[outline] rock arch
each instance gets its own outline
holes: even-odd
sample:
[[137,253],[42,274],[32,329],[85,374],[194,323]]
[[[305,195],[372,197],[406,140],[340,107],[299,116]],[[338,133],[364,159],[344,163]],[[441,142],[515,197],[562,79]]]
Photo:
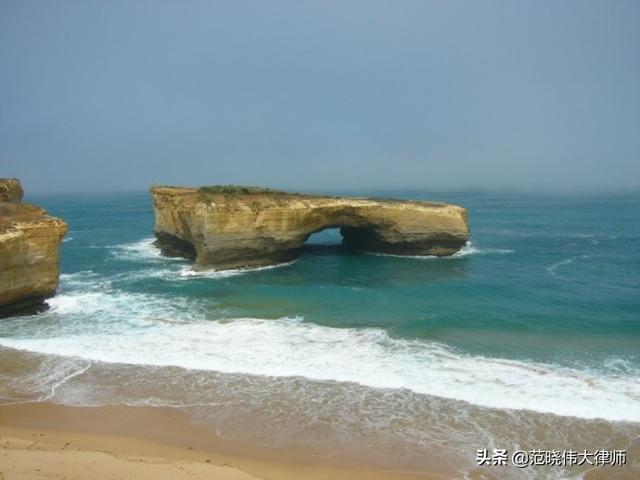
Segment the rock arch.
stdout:
[[156,245],[167,255],[178,255],[193,259],[197,268],[225,269],[271,265],[292,260],[311,234],[330,228],[340,228],[345,243],[352,247],[369,251],[402,255],[429,255],[444,256],[456,253],[469,238],[466,209],[458,206],[441,203],[384,199],[317,196],[294,194],[250,187],[219,187],[195,188],[181,187],[153,187],[151,191],[155,215]]

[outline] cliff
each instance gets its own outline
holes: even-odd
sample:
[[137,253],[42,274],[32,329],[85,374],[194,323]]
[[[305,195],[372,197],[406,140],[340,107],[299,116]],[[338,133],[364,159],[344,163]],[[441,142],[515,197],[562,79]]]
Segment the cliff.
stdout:
[[24,311],[36,311],[43,307],[43,301],[55,293],[59,279],[59,248],[62,239],[67,230],[67,224],[62,220],[48,215],[44,209],[21,202],[23,192],[19,181],[15,179],[0,179],[0,317]]
[[20,203],[22,199],[24,193],[21,185],[18,179],[0,179],[0,202]]
[[165,255],[182,256],[193,259],[197,268],[225,269],[269,265],[294,259],[307,238],[313,233],[330,228],[340,228],[345,244],[363,250],[400,255],[429,255],[444,256],[456,253],[469,238],[466,209],[458,206],[441,203],[384,199],[332,197],[295,194],[252,187],[207,187],[195,188],[159,186],[151,189],[155,218],[156,244]]

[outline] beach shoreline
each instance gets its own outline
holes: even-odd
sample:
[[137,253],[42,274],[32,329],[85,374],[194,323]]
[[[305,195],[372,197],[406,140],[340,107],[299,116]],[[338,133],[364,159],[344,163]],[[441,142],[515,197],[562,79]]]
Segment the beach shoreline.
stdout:
[[0,474],[4,480],[50,478],[59,479],[90,478],[158,478],[158,473],[167,478],[186,479],[213,478],[227,480],[281,479],[290,480],[301,478],[314,479],[437,480],[452,476],[426,472],[403,472],[372,469],[362,465],[340,464],[329,459],[290,449],[275,449],[219,438],[210,430],[191,424],[186,415],[176,409],[161,407],[106,406],[96,407],[73,407],[47,403],[35,402],[0,406]]

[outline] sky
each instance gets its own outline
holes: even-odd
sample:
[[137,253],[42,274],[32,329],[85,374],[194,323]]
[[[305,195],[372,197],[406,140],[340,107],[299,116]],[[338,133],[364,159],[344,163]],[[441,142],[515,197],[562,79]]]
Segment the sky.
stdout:
[[0,177],[19,177],[28,193],[144,190],[152,184],[245,184],[305,190],[423,189],[427,190],[494,189],[566,192],[640,190],[640,2],[636,0],[436,1],[338,1],[62,0],[58,1],[0,0]]

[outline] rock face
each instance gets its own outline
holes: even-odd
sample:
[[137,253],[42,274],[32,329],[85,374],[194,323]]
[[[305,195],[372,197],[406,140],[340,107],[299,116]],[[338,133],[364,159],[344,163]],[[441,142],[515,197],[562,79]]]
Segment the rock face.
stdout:
[[0,202],[20,203],[22,199],[24,193],[21,185],[18,179],[0,179]]
[[156,244],[164,254],[194,259],[196,268],[224,269],[270,265],[294,259],[307,238],[313,233],[330,228],[340,228],[344,243],[349,246],[363,250],[400,255],[426,255],[447,256],[456,252],[468,241],[469,233],[466,210],[458,206],[440,203],[364,198],[348,198],[304,195],[273,191],[254,187],[207,187],[195,188],[158,186],[151,189],[155,218]]
[[30,204],[21,203],[23,191],[18,179],[0,179],[0,317],[16,313],[37,311],[42,308],[45,299],[54,295],[59,282],[59,249],[61,241],[67,230],[67,225],[63,220],[47,215],[45,210]]

